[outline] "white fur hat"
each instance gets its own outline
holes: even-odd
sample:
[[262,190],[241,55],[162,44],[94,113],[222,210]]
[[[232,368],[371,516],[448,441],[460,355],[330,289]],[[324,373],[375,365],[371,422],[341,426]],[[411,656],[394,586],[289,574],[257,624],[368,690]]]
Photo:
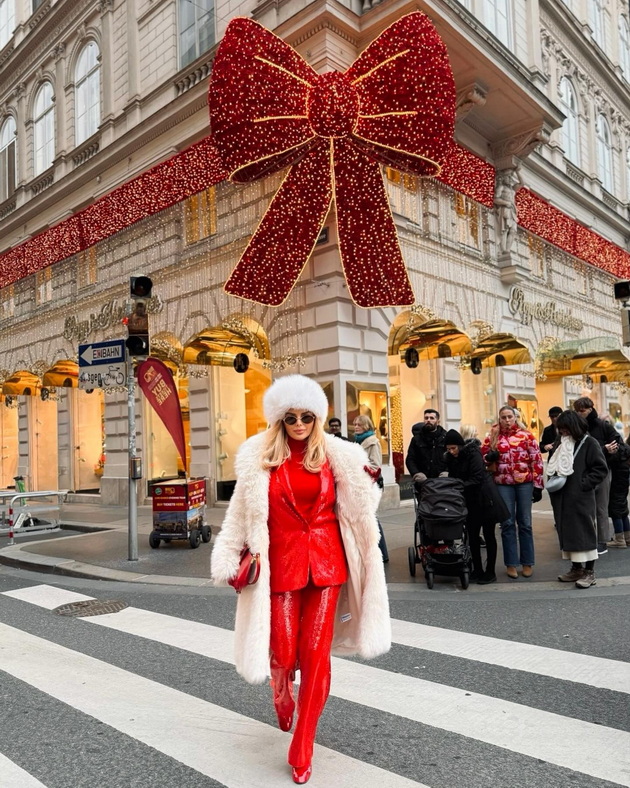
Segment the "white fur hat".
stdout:
[[273,424],[283,419],[289,409],[310,411],[324,423],[328,414],[328,402],[323,390],[320,385],[308,377],[301,375],[289,375],[276,380],[265,393],[263,399],[264,414],[269,424]]

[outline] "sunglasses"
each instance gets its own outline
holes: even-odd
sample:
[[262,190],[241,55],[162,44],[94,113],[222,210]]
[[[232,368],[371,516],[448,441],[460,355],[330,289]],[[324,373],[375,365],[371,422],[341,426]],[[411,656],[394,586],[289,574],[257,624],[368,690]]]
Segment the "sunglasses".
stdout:
[[283,422],[287,425],[291,426],[295,425],[299,421],[305,425],[311,424],[317,418],[311,413],[306,412],[299,417],[292,414],[288,414],[283,418]]

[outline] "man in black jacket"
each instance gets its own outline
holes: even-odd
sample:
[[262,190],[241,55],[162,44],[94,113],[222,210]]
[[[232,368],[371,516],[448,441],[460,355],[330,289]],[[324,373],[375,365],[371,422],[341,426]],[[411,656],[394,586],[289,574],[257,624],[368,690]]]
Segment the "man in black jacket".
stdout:
[[548,459],[550,459],[553,454],[553,447],[558,435],[556,427],[556,422],[559,416],[562,412],[562,407],[555,406],[549,409],[548,414],[551,420],[551,424],[544,428],[540,441],[539,446],[541,453],[548,453]]
[[424,481],[428,478],[436,478],[446,469],[445,455],[445,440],[446,431],[439,424],[440,415],[437,410],[429,408],[424,411],[424,422],[413,425],[412,430],[412,439],[409,445],[406,460],[407,468],[415,481]]
[[598,417],[593,401],[587,397],[581,397],[574,402],[573,409],[587,421],[589,434],[599,442],[609,467],[608,477],[595,488],[596,497],[597,537],[597,551],[600,556],[608,551],[606,543],[610,537],[610,530],[608,508],[611,479],[611,464],[621,459],[620,455],[626,455],[627,449],[620,436],[612,424]]

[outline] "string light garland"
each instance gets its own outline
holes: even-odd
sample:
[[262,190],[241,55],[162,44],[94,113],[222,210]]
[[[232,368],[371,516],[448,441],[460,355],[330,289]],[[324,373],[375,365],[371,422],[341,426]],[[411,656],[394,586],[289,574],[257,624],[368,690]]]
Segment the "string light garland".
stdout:
[[570,254],[603,270],[619,278],[628,278],[630,274],[630,253],[610,242],[575,220],[569,217],[537,195],[525,188],[520,188],[516,195],[516,205],[519,225]]
[[336,206],[340,253],[350,296],[361,307],[411,305],[415,299],[403,260],[379,165],[384,164],[414,175],[437,175],[452,140],[455,114],[455,86],[446,48],[427,15],[416,11],[395,22],[370,44],[347,71],[317,74],[292,47],[250,18],[232,19],[215,56],[209,87],[209,106],[212,137],[233,182],[247,183],[289,166],[291,167],[225,287],[227,293],[258,303],[279,306],[288,297],[315,245],[334,197]]
[[494,198],[496,171],[493,166],[470,151],[452,142],[450,146],[441,171],[435,178],[439,181],[470,198],[490,208],[494,207]]

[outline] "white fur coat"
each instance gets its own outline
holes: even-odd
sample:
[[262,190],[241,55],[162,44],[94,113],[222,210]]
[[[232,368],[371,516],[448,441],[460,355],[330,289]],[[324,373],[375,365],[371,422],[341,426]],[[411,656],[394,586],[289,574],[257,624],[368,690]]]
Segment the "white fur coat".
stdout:
[[[391,625],[382,557],[378,547],[379,535],[375,512],[378,499],[378,488],[363,469],[367,463],[365,453],[360,446],[326,435],[326,453],[336,484],[337,514],[349,569],[349,578],[342,588],[336,614],[332,654],[373,658],[388,651],[391,644]],[[235,628],[235,659],[237,671],[250,683],[264,683],[269,676],[270,610],[270,574],[267,556],[269,544],[268,522],[270,473],[260,466],[265,437],[262,433],[247,440],[240,448],[236,462],[237,482],[220,532],[213,547],[211,563],[213,581],[217,585],[225,585],[236,573],[243,544],[247,543],[252,551],[261,555],[261,569],[258,583],[245,588],[238,597]]]

